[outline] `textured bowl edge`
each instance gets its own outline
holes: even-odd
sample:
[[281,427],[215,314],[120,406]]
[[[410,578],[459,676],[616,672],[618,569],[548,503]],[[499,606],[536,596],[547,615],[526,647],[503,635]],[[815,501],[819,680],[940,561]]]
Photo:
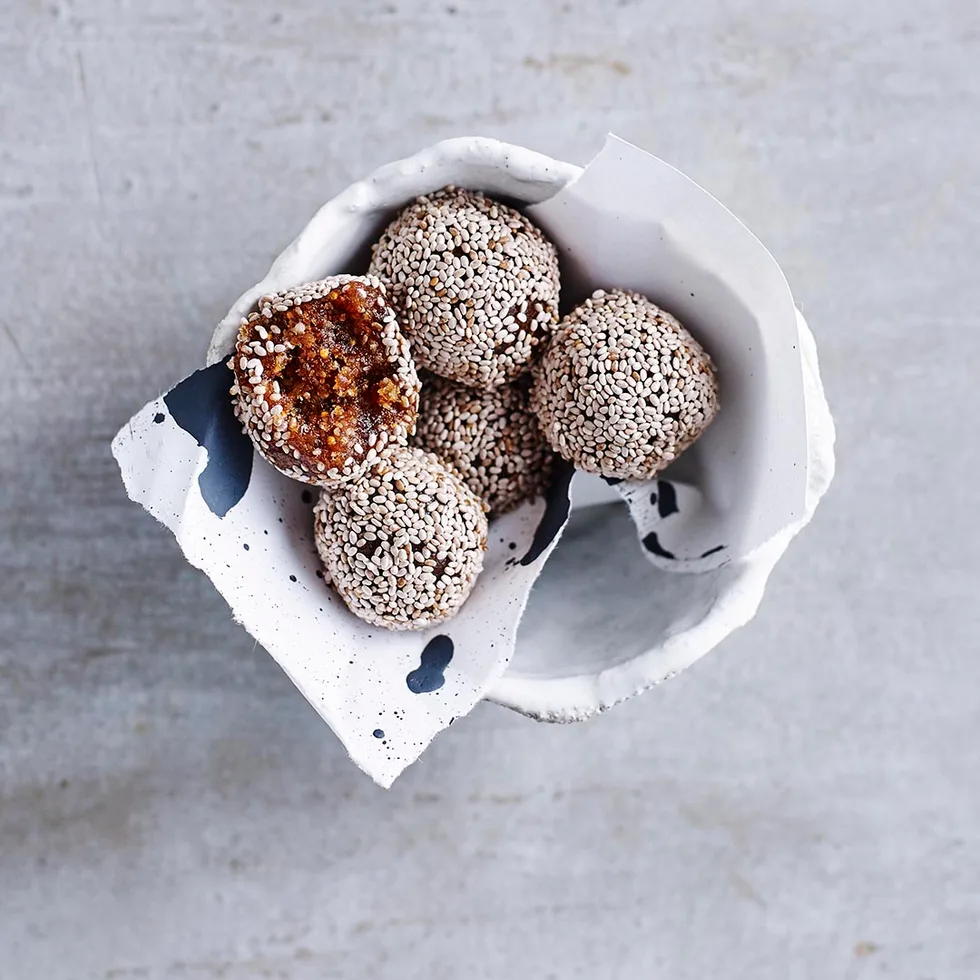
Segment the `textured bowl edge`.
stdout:
[[376,211],[406,204],[415,197],[455,181],[465,187],[476,173],[496,173],[506,185],[508,193],[527,204],[538,203],[553,195],[581,174],[582,168],[523,147],[486,137],[464,136],[440,141],[408,157],[383,165],[323,204],[297,236],[274,260],[267,275],[238,298],[213,333],[207,355],[208,367],[228,356],[233,348],[240,320],[264,293],[277,291],[279,274],[301,253],[315,248],[330,237],[333,228],[339,221],[359,212],[367,217]]
[[697,661],[733,632],[753,618],[761,602],[769,575],[793,538],[809,523],[835,472],[835,428],[822,383],[815,340],[801,312],[796,311],[804,378],[807,430],[807,485],[804,517],[780,531],[740,563],[741,573],[715,601],[697,625],[628,661],[605,670],[562,678],[529,678],[504,674],[485,698],[539,721],[566,723],[584,720],[667,680]]

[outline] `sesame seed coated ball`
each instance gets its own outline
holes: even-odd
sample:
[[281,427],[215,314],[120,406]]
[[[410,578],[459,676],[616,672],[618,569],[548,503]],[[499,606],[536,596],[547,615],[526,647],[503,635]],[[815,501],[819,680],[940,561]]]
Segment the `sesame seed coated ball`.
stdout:
[[636,292],[599,290],[561,321],[545,354],[535,369],[531,401],[547,440],[559,454],[585,471],[620,479],[648,479],[658,473],[699,437],[718,410],[717,381],[713,364],[704,349],[676,319]]
[[388,444],[405,445],[417,418],[419,383],[413,360],[380,281],[371,277],[337,276],[261,297],[255,311],[241,320],[235,353],[229,363],[236,375],[232,391],[235,413],[260,453],[283,474],[303,482],[325,486],[339,484],[367,468]]
[[476,192],[450,187],[419,198],[400,213],[373,248],[370,272],[385,281],[419,367],[471,387],[488,388],[513,380],[525,371],[557,320],[559,277],[557,250],[531,222],[519,212]]
[[483,504],[452,470],[433,455],[416,448],[396,448],[385,454],[361,477],[333,491],[324,490],[314,510],[314,534],[317,550],[335,589],[353,613],[365,621],[394,630],[422,629],[452,617],[464,602],[482,568],[487,539],[487,521]]
[[492,515],[500,515],[544,493],[549,484],[555,455],[544,439],[529,403],[529,378],[488,390],[473,389],[443,379],[426,377],[423,383],[418,424],[413,442],[450,463],[460,474],[468,486],[485,500]]

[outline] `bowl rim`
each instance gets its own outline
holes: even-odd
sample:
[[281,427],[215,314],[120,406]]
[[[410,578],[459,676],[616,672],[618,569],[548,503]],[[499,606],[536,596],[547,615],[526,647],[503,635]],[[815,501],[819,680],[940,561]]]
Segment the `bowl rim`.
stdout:
[[584,720],[669,679],[698,660],[738,628],[750,621],[759,609],[770,574],[794,537],[808,524],[835,474],[835,428],[821,379],[815,339],[803,315],[797,309],[796,314],[803,368],[807,434],[807,485],[805,511],[800,520],[780,531],[747,557],[726,567],[735,574],[697,623],[663,643],[613,667],[558,678],[534,677],[511,672],[510,666],[487,693],[486,698],[540,721],[569,722]]
[[[807,441],[807,488],[805,512],[800,520],[781,531],[751,554],[728,567],[734,574],[698,623],[657,646],[613,667],[562,677],[534,677],[513,672],[510,664],[485,694],[485,698],[541,721],[565,722],[582,720],[640,693],[685,669],[756,614],[770,573],[794,536],[807,524],[834,474],[834,424],[821,383],[815,341],[803,316],[796,311],[804,382]],[[528,205],[548,199],[581,174],[583,168],[521,146],[482,136],[459,136],[438,142],[409,156],[381,166],[323,204],[295,238],[277,257],[266,276],[238,298],[213,333],[208,353],[208,365],[225,358],[233,345],[240,318],[263,294],[277,291],[283,284],[277,278],[280,270],[324,241],[324,228],[357,219],[365,221],[404,205],[418,195],[454,183],[510,196]]]
[[274,261],[264,278],[241,294],[213,331],[207,355],[208,366],[231,354],[240,320],[262,295],[275,292],[285,285],[295,285],[279,278],[282,270],[293,265],[298,259],[318,252],[327,227],[341,227],[359,215],[364,220],[403,206],[417,196],[464,179],[451,176],[465,168],[487,192],[508,195],[526,204],[538,203],[552,196],[582,173],[583,168],[521,146],[482,136],[461,136],[440,141],[409,156],[381,166],[324,203]]

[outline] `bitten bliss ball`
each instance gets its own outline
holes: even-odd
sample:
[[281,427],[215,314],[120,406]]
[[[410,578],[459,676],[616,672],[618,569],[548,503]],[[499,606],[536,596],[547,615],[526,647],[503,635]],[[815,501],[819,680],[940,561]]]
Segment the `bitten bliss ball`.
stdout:
[[534,372],[531,402],[548,442],[561,455],[583,470],[611,478],[643,480],[654,476],[694,442],[715,416],[718,408],[718,389],[714,366],[706,352],[677,319],[637,293],[618,290],[598,291],[564,318],[555,331],[552,342]]
[[315,544],[334,588],[354,614],[367,622],[395,630],[422,629],[454,616],[467,597],[483,565],[487,539],[487,521],[483,504],[453,471],[432,455],[414,447],[386,452],[363,476],[333,491],[323,491],[313,513]]
[[557,321],[559,278],[557,250],[531,222],[519,212],[473,191],[449,187],[418,199],[402,211],[373,248],[370,272],[385,281],[419,367],[469,386],[488,389],[512,380],[524,372]]
[[233,359],[235,412],[260,453],[284,475],[306,483],[329,486],[351,478],[373,463],[388,443],[404,446],[416,423],[419,387],[415,366],[381,282],[375,278],[340,275],[260,298],[257,310],[242,320]]
[[493,516],[503,514],[544,493],[549,484],[553,469],[554,454],[544,439],[529,403],[528,379],[487,390],[472,389],[440,378],[426,378],[422,387],[419,418],[414,443],[452,464],[470,488],[483,498]]

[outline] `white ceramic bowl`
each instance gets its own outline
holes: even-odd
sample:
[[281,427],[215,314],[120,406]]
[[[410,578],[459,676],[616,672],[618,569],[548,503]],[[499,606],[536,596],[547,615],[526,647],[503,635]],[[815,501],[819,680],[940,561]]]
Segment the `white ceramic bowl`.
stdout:
[[[646,562],[623,503],[592,507],[619,498],[601,481],[577,473],[573,488],[573,522],[535,587],[519,632],[515,657],[490,693],[490,699],[536,718],[553,721],[578,721],[648,688],[686,668],[756,613],[769,574],[791,539],[808,521],[834,473],[833,424],[820,381],[815,344],[802,316],[797,316],[805,393],[807,452],[806,513],[747,557],[696,575],[670,572]],[[441,142],[404,160],[388,164],[325,204],[275,262],[266,278],[242,295],[215,331],[208,354],[209,364],[222,359],[232,350],[239,320],[262,294],[335,273],[358,271],[366,265],[366,249],[398,209],[419,195],[452,183],[530,204],[548,199],[581,173],[581,168],[523,148],[480,137],[462,137]]]

